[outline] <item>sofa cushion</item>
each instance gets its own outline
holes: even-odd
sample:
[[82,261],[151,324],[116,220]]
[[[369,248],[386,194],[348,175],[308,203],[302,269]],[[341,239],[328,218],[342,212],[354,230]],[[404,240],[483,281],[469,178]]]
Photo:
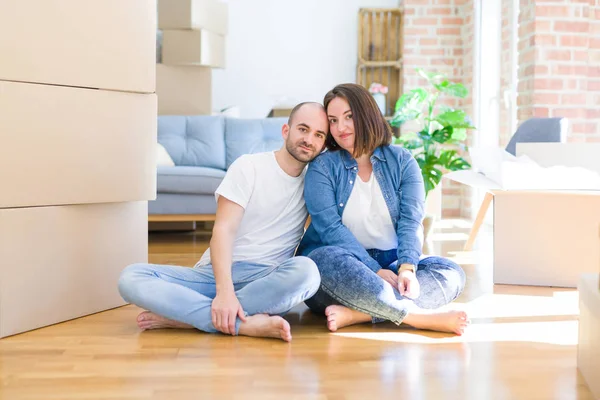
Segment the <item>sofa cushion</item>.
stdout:
[[162,166],[157,167],[157,192],[162,193],[195,194],[203,194],[214,195],[214,193],[224,177],[226,172],[220,169],[201,167],[177,166],[174,167]]
[[158,142],[166,148],[176,165],[181,166],[190,166],[214,168],[225,170],[226,166],[224,130],[224,118],[216,116],[158,116]]
[[281,148],[283,141],[281,134],[282,126],[287,122],[287,118],[244,119],[226,118],[225,123],[226,166],[227,169],[240,155],[275,150]]
[[155,201],[148,201],[148,214],[153,215],[178,214],[216,214],[216,203],[214,195],[183,194],[163,193],[158,193]]

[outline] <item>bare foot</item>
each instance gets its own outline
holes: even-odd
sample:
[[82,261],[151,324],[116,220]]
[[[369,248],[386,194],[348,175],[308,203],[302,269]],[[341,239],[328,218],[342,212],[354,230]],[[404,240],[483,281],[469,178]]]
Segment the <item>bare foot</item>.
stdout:
[[326,308],[325,313],[327,320],[328,329],[333,332],[346,326],[372,321],[372,317],[359,311],[353,310],[344,306],[338,305],[331,305]]
[[443,332],[454,333],[458,335],[462,335],[467,326],[470,324],[467,314],[463,311],[453,311],[420,314],[418,313],[409,313],[402,322],[419,329],[422,329]]
[[291,329],[289,323],[280,316],[270,316],[266,314],[258,314],[246,317],[246,322],[241,322],[239,329],[239,335],[258,337],[264,337],[277,338],[289,342],[292,340]]
[[194,329],[194,327],[190,325],[169,319],[148,311],[144,311],[138,315],[137,320],[138,327],[143,330],[158,329],[166,328],[185,329]]

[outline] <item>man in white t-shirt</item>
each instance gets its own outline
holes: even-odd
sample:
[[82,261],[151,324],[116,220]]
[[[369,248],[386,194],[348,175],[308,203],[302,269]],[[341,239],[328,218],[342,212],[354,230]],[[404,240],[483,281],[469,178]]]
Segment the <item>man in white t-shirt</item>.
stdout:
[[280,338],[286,341],[291,341],[290,324],[280,317],[296,305],[313,296],[320,286],[320,275],[314,262],[306,257],[294,257],[294,252],[303,234],[307,214],[303,194],[306,165],[323,150],[328,129],[327,116],[321,104],[308,102],[297,105],[282,129],[284,144],[278,151],[244,155],[233,162],[216,192],[217,206],[216,219],[209,248],[194,268],[146,264],[132,264],[124,270],[119,281],[119,291],[125,300],[145,309],[136,319],[141,329],[174,328],[193,328],[207,332],[221,332],[225,334]]

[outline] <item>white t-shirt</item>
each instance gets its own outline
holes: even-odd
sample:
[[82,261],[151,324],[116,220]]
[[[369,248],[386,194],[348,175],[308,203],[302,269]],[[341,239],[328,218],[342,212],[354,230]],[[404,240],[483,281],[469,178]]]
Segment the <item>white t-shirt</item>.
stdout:
[[386,250],[393,249],[398,247],[398,243],[396,231],[393,225],[390,214],[379,184],[376,179],[373,172],[366,183],[357,175],[353,189],[347,202],[346,207],[342,215],[342,222],[352,233],[365,249],[375,249]]
[[[292,177],[282,170],[277,161],[274,152],[242,155],[232,163],[225,177],[215,192],[215,198],[222,196],[242,206],[245,210],[233,246],[232,262],[245,261],[273,265],[278,265],[292,257],[304,231],[305,222],[308,214],[304,203],[304,180],[306,168],[299,177]],[[197,264],[198,266],[210,264],[210,249],[208,249]]]

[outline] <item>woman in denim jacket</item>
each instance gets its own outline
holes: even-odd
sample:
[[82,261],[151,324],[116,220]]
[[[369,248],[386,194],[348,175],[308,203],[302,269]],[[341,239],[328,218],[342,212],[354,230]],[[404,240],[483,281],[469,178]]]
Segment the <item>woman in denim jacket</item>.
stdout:
[[311,223],[299,246],[297,254],[308,256],[316,262],[321,275],[321,287],[317,294],[305,303],[314,311],[325,314],[331,331],[356,323],[390,321],[399,325],[403,322],[416,328],[462,334],[469,322],[466,314],[461,311],[435,311],[459,297],[465,285],[465,274],[459,265],[443,257],[422,257],[424,204],[425,190],[420,169],[416,161],[406,149],[391,145],[392,132],[372,96],[361,85],[342,83],[325,95],[324,103],[330,123],[330,133],[326,142],[328,151],[320,155],[309,165],[305,179],[305,200],[311,219]]

